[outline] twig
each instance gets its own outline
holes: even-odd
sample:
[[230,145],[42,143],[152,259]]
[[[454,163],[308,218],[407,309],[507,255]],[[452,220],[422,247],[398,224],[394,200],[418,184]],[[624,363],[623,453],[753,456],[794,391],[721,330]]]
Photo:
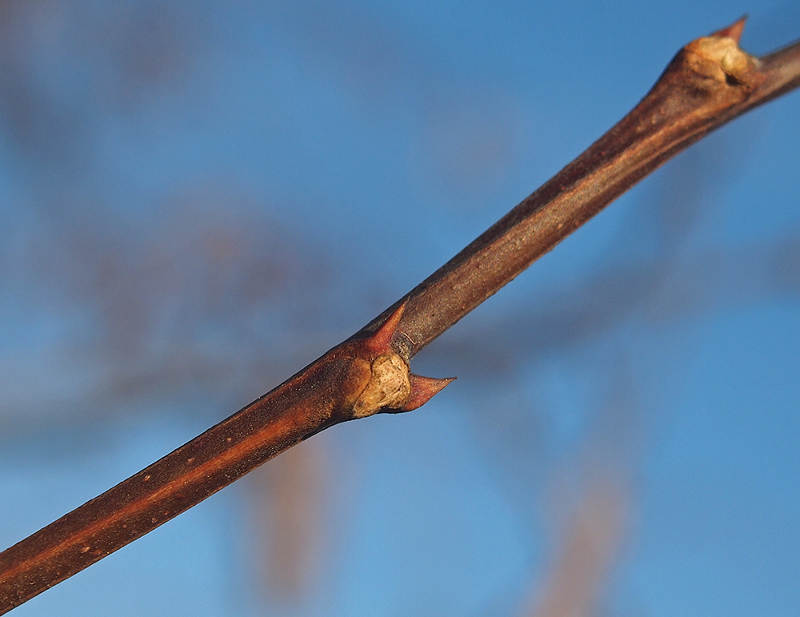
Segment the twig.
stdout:
[[[711,36],[697,39],[678,52],[652,89],[634,109],[578,157],[408,294],[408,306],[398,329],[402,334],[397,347],[407,357],[411,357],[508,282],[609,203],[658,166],[714,129],[747,111],[800,85],[800,41],[761,59],[746,54],[737,46],[744,24],[743,19]],[[364,331],[369,331],[384,320],[390,309],[368,324]]]
[[333,349],[270,392],[165,457],[0,554],[0,615],[143,535],[216,492],[280,452],[334,424],[380,412],[406,411],[420,406],[449,382],[411,375],[407,364],[412,356],[645,175],[708,132],[747,111],[800,85],[800,42],[760,59],[744,53],[737,45],[745,22],[741,20],[713,35],[697,39],[679,51],[649,93],[627,116],[546,184],[532,194],[425,281],[348,340]]

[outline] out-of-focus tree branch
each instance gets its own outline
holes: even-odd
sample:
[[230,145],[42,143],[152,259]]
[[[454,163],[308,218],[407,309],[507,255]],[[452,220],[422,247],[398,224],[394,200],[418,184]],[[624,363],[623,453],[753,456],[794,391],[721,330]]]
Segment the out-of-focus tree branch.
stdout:
[[589,487],[574,510],[564,530],[561,545],[547,577],[542,583],[540,592],[531,609],[523,614],[533,617],[589,617],[595,613],[597,598],[618,551],[628,512],[628,499],[623,488],[612,479],[600,479]]

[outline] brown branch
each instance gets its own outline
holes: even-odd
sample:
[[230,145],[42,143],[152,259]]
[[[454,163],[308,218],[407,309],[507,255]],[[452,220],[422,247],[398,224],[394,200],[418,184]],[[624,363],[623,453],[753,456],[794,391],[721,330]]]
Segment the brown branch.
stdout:
[[194,505],[292,445],[334,424],[384,411],[404,411],[420,406],[450,381],[418,377],[409,372],[408,361],[417,352],[649,172],[710,131],[750,109],[800,85],[800,42],[760,59],[746,54],[737,45],[744,23],[742,19],[723,31],[693,41],[676,55],[653,88],[635,108],[597,142],[411,292],[361,330],[267,394],[137,474],[8,549],[0,554],[0,615],[141,536]]
[[[403,335],[399,343],[400,352],[409,358],[520,273],[529,265],[655,168],[717,127],[800,84],[800,42],[760,59],[747,55],[737,45],[745,21],[740,20],[733,25],[714,36],[697,39],[679,51],[651,90],[634,109],[583,153],[408,294],[408,307],[398,328]],[[366,332],[378,325],[390,309],[366,326]]]

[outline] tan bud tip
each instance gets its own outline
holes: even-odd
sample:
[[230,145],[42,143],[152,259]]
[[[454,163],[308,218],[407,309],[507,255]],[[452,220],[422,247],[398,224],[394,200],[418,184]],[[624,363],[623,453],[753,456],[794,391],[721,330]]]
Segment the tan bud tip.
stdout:
[[747,19],[746,14],[732,24],[711,34],[711,36],[726,37],[734,39],[738,45]]
[[364,346],[371,351],[377,354],[383,353],[389,351],[392,338],[402,317],[405,308],[408,300],[404,300],[390,315],[382,325],[368,338],[364,342]]
[[456,379],[454,378],[437,379],[410,374],[409,377],[411,387],[411,391],[403,406],[398,409],[401,411],[410,411],[418,408],[423,405],[450,383]]

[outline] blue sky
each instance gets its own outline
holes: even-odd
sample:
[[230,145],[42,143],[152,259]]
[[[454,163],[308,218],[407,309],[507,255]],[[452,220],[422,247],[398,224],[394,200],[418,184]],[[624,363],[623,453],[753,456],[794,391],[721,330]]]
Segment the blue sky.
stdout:
[[[0,486],[5,494],[0,543],[7,546],[148,464],[244,404],[356,330],[442,263],[580,152],[637,102],[681,45],[749,13],[742,46],[760,54],[800,37],[798,3],[413,3],[242,3],[227,9],[209,2],[79,3],[70,8],[9,4],[2,34],[5,67],[0,92],[0,210],[8,238],[0,251],[0,385]],[[654,173],[414,358],[416,372],[460,378],[423,410],[335,427],[234,486],[15,611],[15,615],[143,615],[522,615],[545,594],[572,517],[598,480],[622,487],[622,527],[593,599],[593,614],[797,615],[800,603],[796,577],[800,403],[795,354],[800,344],[800,221],[797,181],[798,94],[793,93],[738,119]],[[294,592],[276,588],[270,574],[284,567],[274,546],[284,535],[307,564]],[[281,527],[274,521],[283,499],[309,511]],[[283,473],[295,479],[298,494],[282,497]]]

